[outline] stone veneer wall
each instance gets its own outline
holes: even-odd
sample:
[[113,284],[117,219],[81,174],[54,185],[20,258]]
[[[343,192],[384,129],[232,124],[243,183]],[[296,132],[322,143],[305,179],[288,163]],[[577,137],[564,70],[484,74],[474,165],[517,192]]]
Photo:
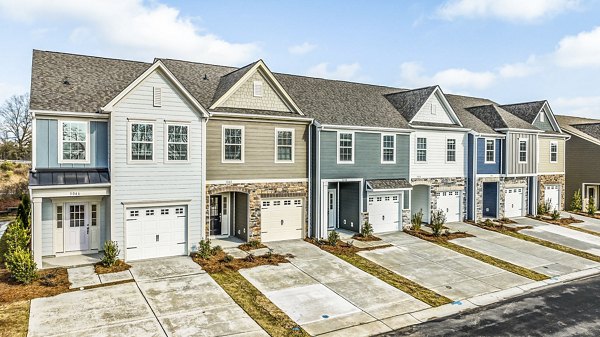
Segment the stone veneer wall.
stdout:
[[467,193],[466,188],[466,178],[462,177],[452,177],[448,178],[425,178],[411,179],[411,185],[430,185],[430,206],[431,210],[437,209],[437,192],[455,191],[459,190],[462,192],[461,209],[462,219],[466,218]]
[[545,185],[560,185],[560,201],[559,208],[564,211],[565,207],[565,174],[557,174],[555,175],[538,175],[539,187],[539,202],[544,204],[545,200]]
[[229,192],[240,192],[248,194],[249,210],[249,222],[248,241],[256,240],[261,241],[261,207],[263,198],[298,198],[300,197],[304,199],[304,217],[303,232],[305,236],[307,235],[308,223],[308,203],[307,199],[308,187],[308,182],[284,182],[280,183],[246,183],[224,184],[206,184],[206,197],[205,234],[208,238],[210,234],[210,220],[209,211],[210,195],[212,195]]

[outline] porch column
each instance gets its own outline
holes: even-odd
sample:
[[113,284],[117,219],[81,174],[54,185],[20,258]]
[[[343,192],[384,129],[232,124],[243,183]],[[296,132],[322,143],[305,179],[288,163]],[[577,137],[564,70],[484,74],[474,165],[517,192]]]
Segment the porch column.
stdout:
[[32,246],[34,262],[36,263],[38,268],[42,268],[42,198],[33,198],[32,201],[33,208],[32,221]]

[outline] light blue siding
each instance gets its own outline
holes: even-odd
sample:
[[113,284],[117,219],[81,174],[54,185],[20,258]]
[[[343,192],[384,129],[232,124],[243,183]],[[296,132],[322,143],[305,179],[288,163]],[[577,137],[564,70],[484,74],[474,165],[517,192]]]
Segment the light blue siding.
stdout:
[[555,131],[552,125],[549,120],[548,115],[545,111],[540,112],[545,115],[544,117],[544,121],[540,121],[540,115],[538,115],[532,124],[536,127],[542,130],[549,131]]
[[36,121],[36,168],[40,169],[47,168],[108,168],[108,123],[99,121],[90,121],[90,164],[58,164],[58,120],[38,119]]
[[45,256],[50,255],[54,255],[53,239],[54,229],[54,219],[53,205],[51,200],[45,197],[42,201],[42,255]]

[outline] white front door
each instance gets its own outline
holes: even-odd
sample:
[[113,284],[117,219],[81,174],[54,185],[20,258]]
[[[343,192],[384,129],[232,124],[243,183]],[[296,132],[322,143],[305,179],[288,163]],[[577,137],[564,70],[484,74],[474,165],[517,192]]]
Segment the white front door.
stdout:
[[559,209],[560,199],[560,186],[558,185],[546,185],[545,188],[545,202],[550,203],[551,207],[552,208],[547,211],[561,210]]
[[460,209],[461,191],[450,191],[446,192],[437,192],[437,209],[441,209],[444,213],[446,217],[446,222],[456,222],[461,221],[460,213]]
[[70,203],[66,205],[66,222],[65,245],[65,251],[85,251],[89,249],[89,219],[87,207],[87,204],[83,203]]
[[328,192],[327,208],[328,218],[328,227],[329,229],[333,229],[337,227],[337,214],[336,189],[329,189]]
[[523,188],[510,188],[505,190],[505,217],[518,217],[523,216]]
[[384,195],[370,195],[368,199],[368,205],[369,221],[373,227],[375,233],[395,231],[400,230],[401,226],[399,222],[400,204],[400,196],[397,194],[388,194]]

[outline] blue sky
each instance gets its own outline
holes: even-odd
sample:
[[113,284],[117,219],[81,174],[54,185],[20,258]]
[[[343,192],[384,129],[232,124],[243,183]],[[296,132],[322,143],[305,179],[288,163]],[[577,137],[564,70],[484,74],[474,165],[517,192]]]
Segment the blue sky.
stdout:
[[485,97],[504,103],[548,99],[556,114],[570,114],[600,118],[600,0],[501,0],[393,1],[270,1],[226,0],[219,1],[65,0],[0,0],[0,39],[3,45],[0,60],[5,66],[0,76],[0,99],[27,91],[29,87],[32,49],[49,50],[148,61],[156,57],[167,57],[202,62],[241,66],[262,57],[273,71],[410,88],[439,84],[445,92]]

